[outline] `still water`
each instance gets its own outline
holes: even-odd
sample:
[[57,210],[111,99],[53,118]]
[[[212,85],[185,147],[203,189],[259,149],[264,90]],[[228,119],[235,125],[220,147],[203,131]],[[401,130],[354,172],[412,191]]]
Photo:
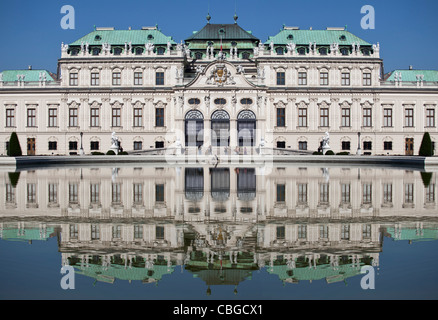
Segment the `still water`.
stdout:
[[[256,167],[213,167],[201,166],[159,167],[150,166],[49,168],[17,172],[0,172],[3,182],[0,187],[0,299],[156,299],[165,300],[188,299],[273,299],[438,299],[438,241],[437,174],[394,168],[338,167],[296,166],[274,167],[268,173]],[[61,268],[68,265],[74,268],[73,289],[63,289]],[[365,276],[374,289],[366,289],[360,284]],[[368,265],[368,273],[360,273]]]

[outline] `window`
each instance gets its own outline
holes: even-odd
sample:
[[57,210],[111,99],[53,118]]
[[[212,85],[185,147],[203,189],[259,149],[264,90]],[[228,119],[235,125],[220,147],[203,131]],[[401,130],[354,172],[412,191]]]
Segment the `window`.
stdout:
[[414,109],[410,108],[406,108],[405,111],[405,127],[413,127],[414,125]]
[[161,240],[165,239],[164,238],[164,226],[156,226],[156,239]]
[[298,111],[298,126],[301,127],[307,127],[307,108],[299,108]]
[[276,146],[277,144],[277,148],[285,148],[286,146],[286,145],[285,141],[277,141]]
[[78,73],[70,73],[69,78],[69,82],[70,86],[78,86]]
[[121,184],[119,183],[112,183],[111,201],[113,203],[121,203]]
[[285,108],[277,108],[277,126],[280,127],[284,127],[285,125]]
[[385,183],[384,185],[383,183],[383,202],[387,204],[392,202],[392,184]]
[[156,108],[155,111],[155,126],[159,127],[163,127],[164,125],[164,108]]
[[95,56],[99,55],[99,54],[101,50],[98,48],[93,48],[91,52],[93,56]]
[[425,202],[428,203],[434,203],[435,201],[435,184],[433,183],[429,184],[425,189]]
[[366,150],[372,150],[372,142],[370,141],[364,141],[363,144],[363,149]]
[[133,113],[134,116],[133,121],[134,119],[133,126],[136,127],[142,127],[143,123],[142,122],[142,117],[143,109],[141,108],[134,108]]
[[99,141],[91,141],[90,144],[90,150],[94,151],[99,150]]
[[341,147],[343,151],[349,151],[351,147],[351,142],[349,141],[342,141],[341,143]]
[[78,203],[78,184],[69,184],[69,190],[68,195],[69,203]]
[[277,50],[276,51],[277,55],[283,55],[284,53],[284,52],[283,48],[279,47],[275,49]]
[[93,127],[99,127],[99,116],[100,110],[97,108],[91,108],[90,111],[90,126]]
[[372,200],[372,185],[369,183],[364,183],[362,192],[363,190],[362,200],[363,204],[371,204]]
[[100,229],[99,225],[91,225],[91,240],[99,240],[100,238]]
[[350,108],[342,108],[341,111],[341,126],[344,127],[350,127]]
[[133,146],[134,150],[142,150],[142,141],[134,141],[134,145]]
[[164,148],[164,141],[156,141],[155,144],[155,148]]
[[244,98],[240,100],[240,103],[243,105],[251,105],[253,102],[253,100],[249,98]]
[[321,55],[327,55],[328,51],[327,48],[323,48],[325,47],[319,49],[320,56]]
[[435,127],[435,109],[426,109],[426,127]]
[[69,150],[77,150],[78,148],[78,142],[76,141],[69,141]]
[[351,185],[349,184],[341,184],[341,203],[350,203],[350,193]]
[[156,85],[164,85],[164,72],[156,72]]
[[328,72],[321,72],[320,75],[320,85],[328,85],[329,83]]
[[277,184],[277,188],[276,201],[279,202],[284,202],[285,200],[285,185],[283,184]]
[[392,141],[384,141],[384,150],[392,150]]
[[362,226],[362,238],[365,239],[371,239],[371,231],[372,229],[370,224],[367,224]]
[[112,77],[112,85],[121,85],[121,73],[119,72],[113,72]]
[[77,127],[78,125],[78,109],[76,108],[69,108],[69,127]]
[[285,72],[277,72],[277,85],[285,85]]
[[58,202],[57,199],[57,190],[58,185],[53,183],[49,183],[51,184],[48,184],[48,202],[53,204]]
[[250,53],[245,51],[245,52],[242,53],[241,58],[244,59],[249,59],[250,57]]
[[340,234],[341,240],[349,240],[350,238],[350,225],[346,224],[343,224],[341,227],[341,236]]
[[307,225],[298,225],[298,229],[297,233],[298,239],[306,239],[307,237]]
[[121,237],[121,225],[115,225],[113,226],[112,227],[112,238],[115,239],[120,239]]
[[164,184],[156,184],[155,189],[155,201],[158,202],[163,202],[164,200]]
[[15,127],[15,109],[6,109],[6,127]]
[[307,85],[307,73],[305,72],[299,72],[298,75],[298,84],[301,85]]
[[279,240],[285,239],[285,226],[277,226],[276,229],[276,239]]
[[27,203],[31,204],[32,203],[36,203],[36,184],[34,183],[28,183],[27,186]]
[[299,183],[298,186],[298,203],[301,204],[307,203],[307,184],[303,183]]
[[349,86],[350,84],[350,73],[342,73],[341,78],[341,85],[344,86]]
[[27,109],[27,127],[36,127],[36,109],[32,108],[28,108],[30,109]]
[[57,109],[55,108],[49,108],[48,111],[48,127],[57,127]]
[[388,108],[385,108],[383,112],[384,119],[383,120],[383,126],[386,127],[392,127],[392,109]]
[[366,127],[371,127],[372,125],[372,109],[370,108],[364,108],[363,111],[363,126]]
[[224,105],[226,104],[226,100],[223,98],[218,98],[214,100],[214,103],[217,105]]
[[414,184],[412,183],[406,183],[404,187],[405,191],[404,203],[407,204],[413,204],[414,202]]
[[305,55],[306,53],[306,49],[302,47],[301,47],[297,49],[298,54],[301,55]]
[[329,201],[329,184],[327,183],[321,183],[319,187],[320,187],[320,198],[319,196],[320,203],[328,203]]
[[299,141],[298,144],[298,149],[301,150],[307,150],[307,141]]
[[115,49],[114,47],[113,54],[117,56],[121,55],[122,51],[122,49],[118,47],[116,47]]
[[371,86],[371,73],[364,73],[363,76],[363,86]]
[[48,150],[53,151],[57,150],[57,142],[55,141],[49,141],[48,144]]
[[323,127],[328,127],[329,125],[329,109],[327,108],[321,108],[320,111],[320,126]]
[[120,127],[121,125],[121,109],[119,108],[113,108],[112,111],[112,127]]
[[141,72],[135,72],[134,75],[134,85],[142,85],[143,83],[143,73]]
[[143,199],[143,192],[142,194],[143,185],[140,183],[134,183],[133,186],[133,201],[135,204],[139,204],[142,203]]
[[95,72],[91,73],[91,86],[99,86],[99,73],[93,73]]
[[90,202],[96,204],[100,202],[99,191],[99,187],[101,186],[97,183],[93,183],[91,184],[90,185]]
[[346,48],[341,48],[340,50],[342,55],[345,56],[349,55],[349,50]]
[[329,233],[329,229],[328,225],[320,225],[319,228],[319,238],[322,239],[328,239]]
[[196,98],[190,98],[188,101],[189,104],[192,105],[199,105],[200,103],[200,99]]
[[135,55],[142,55],[143,53],[143,48],[142,48],[139,47],[135,48],[134,53],[135,51]]

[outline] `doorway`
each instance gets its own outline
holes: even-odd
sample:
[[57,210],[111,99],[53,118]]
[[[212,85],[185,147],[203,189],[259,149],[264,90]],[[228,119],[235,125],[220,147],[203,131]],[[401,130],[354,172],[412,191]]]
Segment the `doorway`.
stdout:
[[35,155],[35,138],[28,138],[27,141],[27,155]]
[[414,154],[414,139],[412,138],[406,138],[405,141],[405,155],[409,156],[413,156]]

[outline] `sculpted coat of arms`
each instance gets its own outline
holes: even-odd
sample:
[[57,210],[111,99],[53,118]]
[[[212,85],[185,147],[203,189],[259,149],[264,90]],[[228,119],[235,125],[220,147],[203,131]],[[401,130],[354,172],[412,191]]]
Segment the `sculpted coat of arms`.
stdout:
[[207,84],[211,84],[219,86],[227,85],[231,85],[235,84],[235,82],[231,73],[223,63],[218,63],[211,71],[209,76],[206,82]]

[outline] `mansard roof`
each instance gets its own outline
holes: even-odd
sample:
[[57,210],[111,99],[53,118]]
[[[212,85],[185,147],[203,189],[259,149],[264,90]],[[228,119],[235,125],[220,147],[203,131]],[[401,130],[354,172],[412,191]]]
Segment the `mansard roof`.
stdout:
[[24,77],[23,81],[28,82],[37,82],[41,80],[39,75],[43,76],[43,74],[45,75],[45,79],[48,83],[49,82],[55,81],[54,76],[53,74],[46,70],[41,70],[26,69],[22,70],[3,70],[1,73],[3,82],[11,82],[18,81],[18,77],[19,75],[23,75]]
[[271,40],[275,45],[285,45],[292,42],[298,45],[309,45],[309,43],[316,43],[316,45],[330,45],[337,42],[340,46],[345,45],[350,45],[357,43],[361,46],[371,46],[371,44],[356,36],[349,32],[344,28],[328,28],[325,30],[301,30],[296,27],[288,27],[284,26],[280,32],[274,36],[269,37],[265,44],[270,44]]
[[422,81],[429,82],[438,82],[438,71],[436,70],[415,70],[411,69],[407,70],[402,70],[398,69],[393,71],[386,75],[385,80],[388,81],[395,81],[396,75],[397,74],[401,74],[401,81],[406,82],[415,82],[420,79],[417,79],[417,76],[423,76],[423,77]]
[[116,30],[113,28],[97,28],[92,32],[70,44],[70,46],[79,46],[83,43],[87,43],[91,46],[101,45],[105,43],[112,45],[123,45],[130,42],[134,45],[143,45],[146,43],[150,43],[164,45],[169,42],[172,44],[176,44],[172,37],[164,35],[157,27],[145,27],[139,30]]
[[210,24],[208,23],[199,31],[194,32],[194,33],[184,41],[203,40],[220,40],[221,38],[225,41],[234,40],[240,40],[261,41],[256,37],[249,31],[247,31],[240,27],[237,23],[231,24]]

